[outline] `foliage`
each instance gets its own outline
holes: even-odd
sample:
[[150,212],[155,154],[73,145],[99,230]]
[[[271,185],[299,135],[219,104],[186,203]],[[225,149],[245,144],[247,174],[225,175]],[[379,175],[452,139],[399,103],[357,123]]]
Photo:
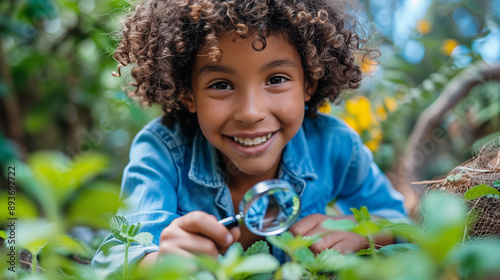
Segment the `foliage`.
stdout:
[[139,222],[137,225],[131,224],[122,216],[116,215],[111,218],[110,223],[110,230],[113,237],[125,243],[125,251],[124,264],[123,279],[129,279],[128,264],[128,251],[130,246],[132,242],[136,242],[144,246],[148,246],[152,243],[153,237],[151,233],[145,232],[139,233],[141,225]]
[[[158,108],[143,110],[129,100],[121,87],[126,79],[113,78],[111,74],[117,66],[111,55],[116,45],[114,33],[118,28],[120,14],[128,9],[131,1],[8,0],[0,2],[0,162],[3,169],[14,165],[17,171],[16,216],[18,220],[19,246],[33,255],[22,260],[30,271],[20,270],[19,278],[52,279],[103,279],[102,275],[81,264],[92,257],[103,236],[98,233],[109,226],[108,222],[119,206],[119,182],[133,136],[147,122],[161,113]],[[364,1],[368,19],[376,24],[382,37],[380,63],[359,59],[360,68],[367,77],[355,93],[345,93],[346,101],[337,106],[328,103],[320,110],[342,117],[358,131],[384,171],[393,167],[404,150],[413,125],[423,109],[433,102],[457,75],[478,62],[498,63],[498,58],[490,55],[497,47],[488,43],[499,34],[500,13],[497,0],[429,1],[430,8],[403,34],[395,31],[410,18],[396,22],[406,3],[423,1]],[[344,221],[324,226],[333,229],[358,231],[368,237],[379,231],[391,231],[410,242],[361,251],[377,259],[353,255],[344,256],[331,249],[315,256],[306,248],[320,237],[281,236],[269,238],[269,242],[289,253],[291,261],[278,266],[263,241],[245,251],[236,245],[217,261],[201,257],[195,260],[167,255],[155,270],[136,272],[133,277],[143,279],[212,279],[216,277],[242,279],[268,279],[270,274],[277,279],[311,278],[366,279],[474,279],[489,272],[498,273],[499,242],[482,240],[464,242],[462,208],[445,196],[424,200],[421,225],[397,224],[382,220],[372,220],[362,208],[356,224]],[[427,161],[425,178],[430,178],[463,162],[474,149],[498,134],[500,109],[498,82],[486,82],[471,90],[470,94],[444,116],[439,129],[443,131],[433,142],[436,146],[433,152],[425,155]],[[496,194],[497,185],[474,187],[465,198]],[[129,225],[124,238],[130,241],[139,226]],[[8,213],[0,209],[1,224],[7,221]],[[3,261],[0,268],[6,278],[11,277]],[[0,201],[7,202],[8,196],[2,191]],[[88,230],[83,235],[76,232],[83,227]],[[258,276],[255,270],[248,269],[262,266]],[[3,240],[8,233],[0,231]],[[6,181],[2,172],[0,182]]]
[[460,198],[440,192],[433,192],[426,196],[422,205],[422,221],[418,224],[404,224],[381,220],[372,220],[366,208],[352,209],[358,222],[348,221],[325,222],[324,226],[329,229],[359,232],[366,236],[374,235],[384,229],[400,237],[412,237],[413,243],[400,243],[383,247],[367,253],[376,254],[377,258],[367,258],[357,254],[344,255],[333,249],[325,250],[316,256],[307,248],[321,238],[317,236],[309,237],[294,236],[287,231],[280,236],[273,236],[266,238],[272,245],[285,251],[290,257],[290,261],[278,266],[276,260],[272,261],[273,257],[268,254],[269,250],[265,242],[259,241],[245,252],[238,243],[234,244],[224,256],[220,256],[218,262],[209,257],[199,256],[194,259],[176,257],[169,255],[164,257],[154,272],[139,271],[136,275],[139,279],[161,279],[166,276],[170,279],[348,279],[475,279],[486,276],[500,275],[500,268],[496,260],[500,257],[500,240],[469,240],[464,242],[464,230],[467,216],[464,203]]
[[494,197],[498,199],[500,199],[500,192],[496,189],[500,187],[500,181],[496,181],[493,183],[493,187],[491,187],[485,184],[478,185],[471,188],[464,193],[464,199],[468,200],[472,200],[483,196]]

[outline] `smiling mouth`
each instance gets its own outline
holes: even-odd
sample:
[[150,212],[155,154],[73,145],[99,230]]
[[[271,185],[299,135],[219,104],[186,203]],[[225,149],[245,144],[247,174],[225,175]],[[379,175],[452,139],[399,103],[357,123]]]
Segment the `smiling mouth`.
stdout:
[[247,138],[233,137],[232,138],[235,142],[241,145],[246,147],[255,146],[265,143],[267,140],[271,138],[273,134],[272,133],[268,133],[268,134],[263,136],[251,138]]

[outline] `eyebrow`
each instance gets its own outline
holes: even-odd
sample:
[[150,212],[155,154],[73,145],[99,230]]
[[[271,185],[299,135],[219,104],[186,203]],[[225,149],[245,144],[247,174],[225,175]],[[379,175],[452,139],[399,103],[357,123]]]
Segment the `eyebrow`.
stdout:
[[279,59],[281,60],[276,60],[269,63],[262,67],[261,70],[262,71],[268,70],[277,67],[283,67],[296,68],[296,64],[292,61],[288,59]]
[[219,65],[204,65],[199,69],[198,74],[200,76],[206,73],[215,72],[219,72],[227,74],[233,74],[235,73],[233,70],[223,66]]
[[[199,69],[198,74],[200,76],[206,73],[217,72],[219,72],[227,74],[235,74],[235,71],[229,68],[225,67],[221,65],[212,65],[208,64],[210,65],[204,65]],[[285,67],[294,68],[296,67],[296,63],[288,59],[279,59],[281,60],[276,60],[269,63],[263,66],[260,70],[260,71],[264,71],[277,67]]]

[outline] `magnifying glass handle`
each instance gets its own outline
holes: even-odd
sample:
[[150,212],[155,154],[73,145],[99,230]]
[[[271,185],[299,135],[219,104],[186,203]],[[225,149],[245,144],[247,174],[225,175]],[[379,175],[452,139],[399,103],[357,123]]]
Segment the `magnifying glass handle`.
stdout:
[[222,219],[218,221],[218,223],[223,225],[226,226],[227,229],[235,227],[239,225],[239,221],[242,219],[243,215],[244,214],[240,213],[239,214],[225,218]]
[[239,223],[238,219],[234,216],[230,216],[230,217],[225,218],[218,221],[218,223],[223,225],[226,226],[227,229],[235,227],[239,225]]

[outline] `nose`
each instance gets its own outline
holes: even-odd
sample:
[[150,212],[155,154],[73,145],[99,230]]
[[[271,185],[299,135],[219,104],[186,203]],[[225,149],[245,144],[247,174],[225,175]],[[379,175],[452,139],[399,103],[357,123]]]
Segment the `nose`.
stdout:
[[265,93],[257,89],[252,90],[247,90],[241,93],[238,99],[237,105],[234,112],[234,119],[239,122],[247,124],[254,124],[266,118],[267,114],[267,109],[268,103],[265,97]]

